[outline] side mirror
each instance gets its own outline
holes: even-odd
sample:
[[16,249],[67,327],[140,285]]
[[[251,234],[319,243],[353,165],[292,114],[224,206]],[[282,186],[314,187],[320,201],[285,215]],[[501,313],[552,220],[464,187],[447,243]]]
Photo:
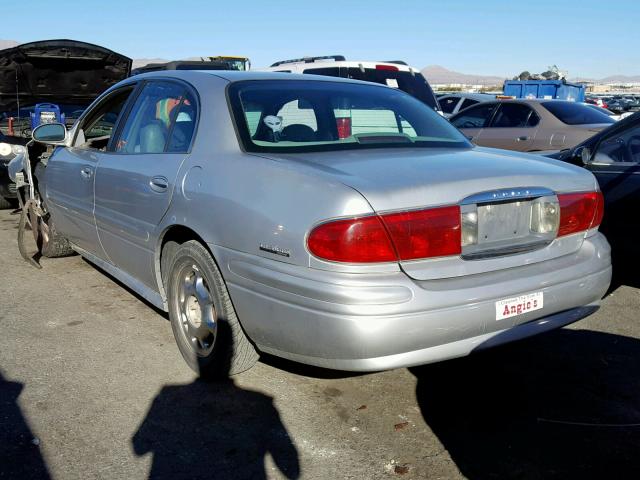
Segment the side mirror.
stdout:
[[32,133],[32,139],[37,142],[47,144],[52,144],[54,145],[63,143],[66,137],[66,126],[60,123],[45,123],[47,124],[42,124],[35,128]]
[[590,149],[586,147],[579,147],[575,152],[574,156],[576,159],[580,159],[584,165],[589,165],[592,163],[591,156],[592,158],[592,153]]

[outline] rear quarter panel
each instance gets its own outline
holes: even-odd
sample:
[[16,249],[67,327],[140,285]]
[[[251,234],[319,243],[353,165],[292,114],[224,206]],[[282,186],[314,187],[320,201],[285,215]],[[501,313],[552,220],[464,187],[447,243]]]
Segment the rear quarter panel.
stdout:
[[[306,249],[306,234],[316,223],[333,217],[371,214],[372,208],[360,193],[342,183],[323,177],[311,169],[290,161],[280,161],[242,152],[235,132],[225,94],[226,81],[212,76],[211,80],[195,85],[201,96],[201,111],[197,135],[191,154],[187,156],[178,174],[172,202],[156,233],[157,241],[161,241],[163,232],[173,225],[184,225],[195,231],[209,244],[282,262],[308,266],[311,258]],[[279,250],[281,255],[265,250]]]

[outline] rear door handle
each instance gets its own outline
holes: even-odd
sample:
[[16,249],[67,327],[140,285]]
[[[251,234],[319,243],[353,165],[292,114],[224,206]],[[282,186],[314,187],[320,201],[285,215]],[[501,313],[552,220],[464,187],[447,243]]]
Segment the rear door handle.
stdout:
[[521,141],[526,141],[530,138],[527,136],[521,136],[516,138],[516,141],[520,142]]
[[91,167],[85,167],[80,170],[80,172],[81,176],[86,179],[90,179],[92,175],[93,171]]
[[162,193],[167,191],[169,185],[167,177],[159,176],[155,176],[150,179],[149,185],[151,189],[158,193]]

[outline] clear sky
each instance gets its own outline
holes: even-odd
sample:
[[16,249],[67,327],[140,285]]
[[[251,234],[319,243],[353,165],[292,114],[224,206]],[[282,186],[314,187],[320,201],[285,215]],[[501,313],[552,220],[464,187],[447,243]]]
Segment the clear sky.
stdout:
[[99,44],[134,58],[165,58],[170,60],[201,55],[234,54],[250,56],[254,67],[266,66],[276,60],[310,55],[341,54],[354,59],[402,59],[419,68],[433,63],[464,73],[512,76],[524,71],[541,72],[552,63],[569,72],[569,76],[600,77],[617,74],[640,75],[640,0],[596,1],[548,0],[507,1],[491,0],[462,2],[438,0],[297,0],[157,0],[145,2],[133,0],[25,0],[3,2],[0,38],[22,42],[52,38],[70,38]]

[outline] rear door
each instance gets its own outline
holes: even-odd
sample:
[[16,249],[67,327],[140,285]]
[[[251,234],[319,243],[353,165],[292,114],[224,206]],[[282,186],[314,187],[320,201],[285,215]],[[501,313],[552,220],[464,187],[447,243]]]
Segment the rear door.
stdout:
[[484,128],[477,138],[476,143],[483,146],[497,148],[519,151],[527,151],[531,149],[536,135],[537,127],[540,122],[539,116],[527,105],[516,103],[502,103],[499,107],[488,127]]
[[489,125],[494,114],[498,106],[497,102],[488,102],[482,104],[473,106],[451,117],[450,122],[456,127],[468,138],[475,143],[481,133],[482,129]]
[[106,155],[106,147],[123,112],[125,105],[135,89],[135,83],[112,92],[97,104],[80,120],[72,146],[68,148],[58,148],[49,160],[46,170],[46,196],[47,206],[51,212],[59,230],[75,245],[103,259],[104,254],[99,244],[94,217],[94,186],[96,168],[101,158]]
[[605,199],[605,215],[600,229],[607,237],[613,248],[613,254],[619,266],[635,264],[639,265],[637,241],[640,236],[640,221],[638,221],[638,207],[640,203],[640,120],[629,128],[605,138],[599,143],[592,157],[592,164],[586,166],[597,178]]
[[155,287],[154,261],[156,228],[170,205],[179,168],[189,151],[197,119],[196,96],[188,85],[177,81],[153,80],[144,83],[124,123],[109,147],[113,154],[101,159],[96,175],[95,188],[95,213],[98,235],[109,260],[115,265],[150,287]]

